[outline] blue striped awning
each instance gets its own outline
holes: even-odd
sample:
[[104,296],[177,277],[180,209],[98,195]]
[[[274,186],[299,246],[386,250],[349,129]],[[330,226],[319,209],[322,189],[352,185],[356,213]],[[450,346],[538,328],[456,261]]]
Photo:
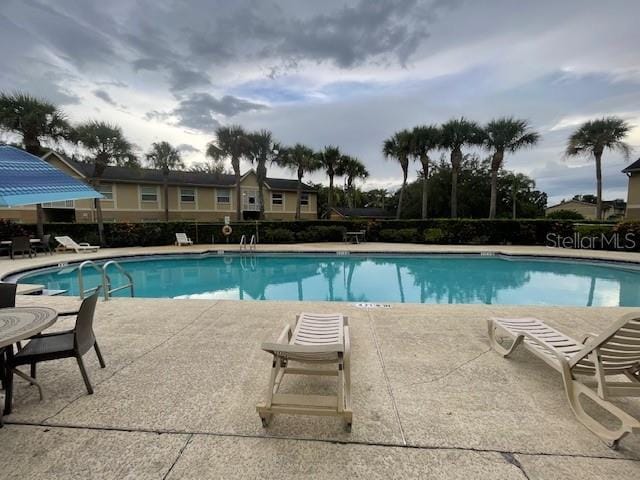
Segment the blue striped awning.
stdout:
[[40,203],[93,198],[102,198],[102,195],[81,181],[76,179],[51,165],[38,157],[17,148],[0,144],[0,207],[36,204]]

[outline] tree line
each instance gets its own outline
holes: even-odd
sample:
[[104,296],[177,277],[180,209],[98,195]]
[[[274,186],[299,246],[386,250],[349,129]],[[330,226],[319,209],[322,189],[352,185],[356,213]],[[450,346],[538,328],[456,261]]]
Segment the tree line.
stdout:
[[[462,117],[458,119],[452,119],[440,125],[424,125],[398,131],[383,143],[382,151],[385,157],[396,160],[400,165],[403,175],[403,181],[398,198],[396,214],[397,219],[402,216],[403,204],[407,183],[409,163],[412,159],[420,162],[422,169],[420,173],[422,184],[422,201],[421,216],[424,220],[427,216],[429,192],[429,181],[432,152],[444,151],[449,153],[450,169],[450,214],[451,218],[458,218],[458,178],[465,149],[474,148],[482,148],[490,153],[490,162],[489,220],[496,218],[498,190],[498,174],[504,165],[505,155],[537,144],[541,135],[532,129],[527,120],[510,117],[503,117],[492,120],[483,126],[474,121]],[[593,157],[596,166],[597,198],[597,217],[602,220],[602,156],[605,149],[618,150],[628,157],[631,148],[623,141],[630,129],[630,124],[617,117],[607,117],[585,122],[570,135],[565,152],[567,156],[585,155]]]
[[[421,165],[419,180],[422,186],[420,217],[427,218],[430,180],[433,171],[432,155],[437,151],[449,153],[450,217],[459,217],[458,198],[458,180],[467,148],[482,148],[490,152],[489,218],[496,218],[499,176],[503,167],[506,155],[536,144],[540,138],[526,120],[509,117],[496,118],[484,125],[462,117],[437,125],[425,125],[399,131],[383,142],[382,155],[399,162],[403,175],[402,185],[397,195],[396,217],[401,218],[405,201],[409,164],[412,159]],[[241,179],[240,160],[245,159],[256,166],[259,192],[260,218],[264,218],[264,190],[268,166],[273,164],[292,170],[297,176],[296,220],[300,218],[303,178],[310,173],[323,170],[329,181],[327,201],[328,211],[334,206],[335,177],[345,177],[345,200],[349,206],[355,206],[356,182],[368,178],[369,172],[361,160],[340,151],[339,147],[329,145],[318,151],[299,143],[288,147],[276,141],[269,130],[248,132],[238,125],[218,127],[205,152],[211,164],[202,163],[191,166],[196,171],[223,172],[225,160],[230,160],[237,187]],[[18,134],[26,151],[39,156],[44,153],[42,142],[65,140],[77,145],[84,151],[83,161],[93,164],[92,184],[98,188],[106,167],[110,165],[135,167],[141,164],[134,145],[128,140],[119,126],[93,119],[73,126],[61,109],[52,103],[23,92],[10,93],[0,92],[0,130]],[[567,156],[586,155],[594,159],[596,167],[598,219],[602,217],[602,157],[605,150],[617,150],[628,156],[631,148],[624,142],[631,125],[617,117],[607,117],[586,122],[577,128],[568,139],[566,150]],[[155,142],[143,157],[147,164],[162,171],[164,179],[165,219],[168,219],[168,176],[171,171],[185,169],[180,150],[166,142]],[[102,211],[99,198],[95,204],[100,238],[103,239]],[[236,216],[239,221],[242,217],[240,189],[236,187]],[[43,216],[42,206],[37,205],[38,233],[42,235]]]

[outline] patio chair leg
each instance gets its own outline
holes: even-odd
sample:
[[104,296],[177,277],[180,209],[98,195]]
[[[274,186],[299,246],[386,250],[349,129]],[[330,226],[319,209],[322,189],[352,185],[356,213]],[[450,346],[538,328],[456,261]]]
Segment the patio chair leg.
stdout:
[[88,394],[93,394],[93,389],[91,384],[87,373],[81,356],[79,354],[76,358],[80,370],[87,390]]
[[97,342],[96,340],[94,343],[94,348],[101,367],[101,368],[105,368],[106,366],[102,355]]
[[13,371],[9,368],[5,368],[5,396],[4,415],[7,415],[11,413],[12,402],[13,386]]
[[30,368],[30,375],[34,380],[36,377],[36,363],[31,363]]

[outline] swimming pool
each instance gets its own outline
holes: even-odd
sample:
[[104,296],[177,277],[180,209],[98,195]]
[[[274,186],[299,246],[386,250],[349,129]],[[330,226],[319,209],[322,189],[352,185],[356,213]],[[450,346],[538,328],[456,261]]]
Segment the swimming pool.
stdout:
[[[248,256],[207,254],[136,257],[117,259],[134,278],[135,297],[254,300],[283,300],[460,304],[564,305],[581,306],[640,306],[640,271],[632,265],[527,257],[464,255],[376,255],[353,254],[349,255],[323,254],[306,255],[262,254]],[[46,269],[21,276],[19,282],[46,285],[48,289],[65,290],[67,295],[78,295],[77,264]],[[85,287],[100,284],[100,275],[85,269]],[[115,269],[109,272],[114,286],[126,281]],[[115,296],[128,296],[128,291],[120,291]]]

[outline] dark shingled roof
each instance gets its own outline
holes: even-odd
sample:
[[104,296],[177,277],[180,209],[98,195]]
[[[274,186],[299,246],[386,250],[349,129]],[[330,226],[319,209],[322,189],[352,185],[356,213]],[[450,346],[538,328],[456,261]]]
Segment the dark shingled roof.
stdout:
[[339,214],[345,217],[357,217],[380,218],[387,218],[392,217],[389,212],[381,208],[369,207],[359,208],[336,207],[332,209]]
[[[168,184],[173,185],[210,186],[231,187],[235,186],[235,176],[228,174],[218,174],[184,171],[169,171]],[[145,168],[132,168],[113,166],[108,166],[100,179],[106,181],[115,181],[135,183],[148,183],[159,184],[163,183],[163,175],[161,170]],[[272,190],[297,191],[297,180],[272,178],[266,178],[266,184]],[[71,166],[89,178],[93,175],[93,165],[88,163],[64,158]],[[317,188],[303,183],[302,192],[316,192]]]
[[628,173],[636,171],[640,171],[640,158],[634,162],[623,170],[621,171],[624,173]]

